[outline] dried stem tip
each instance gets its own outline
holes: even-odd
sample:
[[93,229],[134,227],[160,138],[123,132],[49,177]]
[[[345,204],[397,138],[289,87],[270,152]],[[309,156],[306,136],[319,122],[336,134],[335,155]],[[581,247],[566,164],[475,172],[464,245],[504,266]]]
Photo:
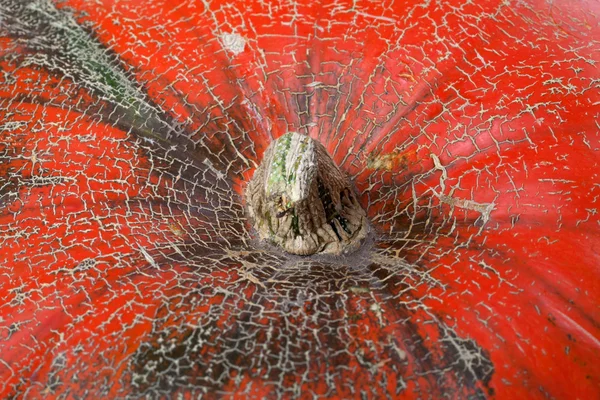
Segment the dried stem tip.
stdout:
[[247,203],[250,215],[261,238],[266,239],[280,246],[289,253],[304,255],[319,253],[341,254],[355,249],[366,235],[368,228],[366,214],[359,204],[347,178],[339,169],[323,145],[307,136],[296,133],[288,133],[273,142],[266,151],[263,162],[256,171],[246,190]]

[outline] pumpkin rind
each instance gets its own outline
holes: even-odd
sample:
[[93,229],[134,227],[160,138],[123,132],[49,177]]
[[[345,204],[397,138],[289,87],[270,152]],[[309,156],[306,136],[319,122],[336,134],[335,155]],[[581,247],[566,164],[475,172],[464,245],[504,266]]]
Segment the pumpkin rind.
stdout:
[[[151,397],[204,394],[208,397],[399,397],[598,398],[599,392],[598,267],[599,263],[598,166],[600,28],[594,3],[500,2],[395,2],[161,1],[131,2],[66,0],[61,2],[3,0],[0,6],[0,315],[0,397]],[[337,165],[352,178],[377,237],[371,249],[342,259],[294,257],[255,247],[243,203],[243,193],[271,141],[292,130],[321,141]]]

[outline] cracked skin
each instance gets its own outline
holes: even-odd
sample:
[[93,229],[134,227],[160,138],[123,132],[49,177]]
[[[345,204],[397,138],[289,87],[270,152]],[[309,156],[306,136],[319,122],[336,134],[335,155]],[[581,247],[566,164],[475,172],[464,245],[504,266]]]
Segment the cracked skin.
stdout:
[[[0,4],[0,352],[0,397],[5,398],[306,398],[599,398],[598,252],[600,248],[598,164],[599,9],[593,2],[495,1],[238,1],[1,0]],[[290,131],[319,142],[351,184],[374,233],[371,244],[351,254],[300,256],[255,244],[253,222],[247,214],[245,192],[271,145]],[[378,166],[376,156],[404,154],[408,160],[382,159]]]

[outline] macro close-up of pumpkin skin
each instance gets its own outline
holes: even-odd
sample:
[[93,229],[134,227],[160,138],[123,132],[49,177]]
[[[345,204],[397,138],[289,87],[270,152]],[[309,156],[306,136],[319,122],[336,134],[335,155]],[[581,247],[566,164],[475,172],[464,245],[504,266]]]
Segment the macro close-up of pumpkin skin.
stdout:
[[[592,399],[600,397],[599,257],[600,9],[595,2],[492,1],[406,2],[332,1],[1,0],[0,11],[0,398],[520,398]],[[328,253],[323,245],[295,252],[262,234],[248,190],[271,147],[287,134],[326,151],[365,225],[352,247]]]

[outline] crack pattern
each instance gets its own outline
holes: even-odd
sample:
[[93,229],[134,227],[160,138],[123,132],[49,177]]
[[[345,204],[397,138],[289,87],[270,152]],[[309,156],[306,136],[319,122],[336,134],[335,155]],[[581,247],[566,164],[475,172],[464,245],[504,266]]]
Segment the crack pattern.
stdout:
[[[597,269],[600,240],[598,157],[600,146],[600,29],[597,6],[589,2],[505,1],[501,2],[355,1],[202,0],[166,1],[2,0],[0,10],[0,260],[0,397],[35,398],[250,397],[376,398],[599,397],[599,342]],[[270,144],[289,131],[316,138],[357,187],[358,199],[376,233],[359,252],[345,256],[320,255],[301,257],[258,245],[245,211],[243,195]]]

